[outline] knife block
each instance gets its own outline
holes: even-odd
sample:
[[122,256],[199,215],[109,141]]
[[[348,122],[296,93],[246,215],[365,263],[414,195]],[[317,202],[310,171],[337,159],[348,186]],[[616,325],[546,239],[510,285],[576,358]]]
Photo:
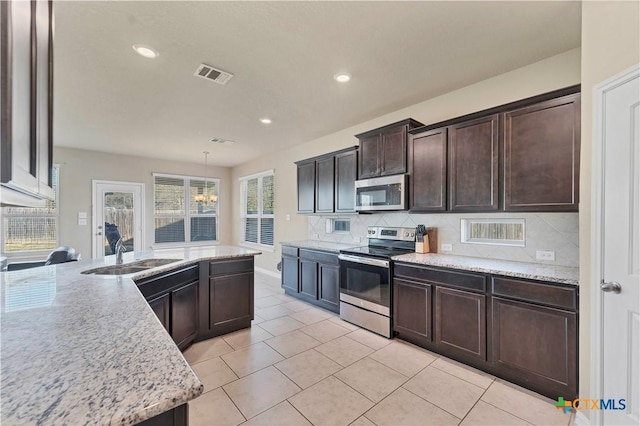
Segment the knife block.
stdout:
[[437,239],[437,228],[432,227],[430,228],[426,228],[426,235],[423,236],[423,241],[421,242],[416,241],[415,248],[415,252],[423,254],[426,253],[437,253],[438,244]]

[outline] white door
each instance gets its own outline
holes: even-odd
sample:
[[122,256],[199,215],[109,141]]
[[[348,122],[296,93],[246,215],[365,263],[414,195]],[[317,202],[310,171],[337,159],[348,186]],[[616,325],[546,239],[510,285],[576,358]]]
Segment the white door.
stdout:
[[638,66],[633,69],[595,88],[594,96],[595,105],[594,130],[594,178],[596,185],[594,208],[596,243],[594,252],[595,288],[594,300],[599,306],[594,306],[600,320],[599,332],[600,346],[598,356],[594,355],[600,364],[598,398],[615,400],[617,409],[591,410],[592,422],[609,425],[640,424],[640,177],[640,75]]
[[142,237],[143,233],[144,183],[135,183],[93,180],[93,258],[99,258],[113,254],[116,241],[121,237],[128,251],[139,251],[144,247]]

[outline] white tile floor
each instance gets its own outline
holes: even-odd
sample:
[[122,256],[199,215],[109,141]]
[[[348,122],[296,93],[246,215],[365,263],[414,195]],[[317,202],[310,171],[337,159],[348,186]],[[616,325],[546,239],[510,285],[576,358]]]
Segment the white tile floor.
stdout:
[[389,340],[344,322],[334,314],[284,295],[277,279],[256,272],[255,287],[255,320],[251,328],[195,344],[183,354],[205,386],[205,394],[189,403],[191,425],[420,425],[571,425],[573,419],[555,408],[554,401],[469,367],[397,339]]

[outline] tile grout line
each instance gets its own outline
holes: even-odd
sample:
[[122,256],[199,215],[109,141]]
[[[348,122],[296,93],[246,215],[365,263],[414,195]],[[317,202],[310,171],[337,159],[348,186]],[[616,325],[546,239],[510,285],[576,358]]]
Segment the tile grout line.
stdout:
[[244,421],[247,421],[248,420],[246,416],[244,415],[240,409],[233,400],[223,387],[224,386],[220,386],[220,388],[222,391],[232,403],[238,412],[243,417]]
[[417,394],[409,389],[403,387],[404,390],[410,393],[426,402],[443,411],[447,413],[455,418],[460,420],[459,425],[462,420],[457,416],[445,409],[428,400]]
[[[494,378],[491,383],[483,392],[480,396],[468,411],[462,419],[461,418],[460,424],[464,421],[471,412],[482,399],[482,398],[486,393],[494,382],[495,380]],[[485,402],[486,404],[486,401],[482,401]]]
[[[432,365],[432,367],[440,371],[448,374],[467,383],[475,386],[480,388],[484,388],[483,387],[477,384],[463,378],[457,376],[435,365]],[[495,378],[494,376],[492,379],[491,377],[491,382],[489,386],[494,382]],[[472,372],[470,373],[475,373],[473,372]]]

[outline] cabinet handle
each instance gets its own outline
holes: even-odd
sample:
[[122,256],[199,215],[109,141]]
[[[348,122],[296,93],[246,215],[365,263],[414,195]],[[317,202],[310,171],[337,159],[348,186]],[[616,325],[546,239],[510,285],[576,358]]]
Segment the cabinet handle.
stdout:
[[615,281],[609,282],[604,282],[604,279],[601,283],[600,287],[603,292],[612,292],[616,294],[622,293],[621,292],[622,288],[620,284],[619,283]]

